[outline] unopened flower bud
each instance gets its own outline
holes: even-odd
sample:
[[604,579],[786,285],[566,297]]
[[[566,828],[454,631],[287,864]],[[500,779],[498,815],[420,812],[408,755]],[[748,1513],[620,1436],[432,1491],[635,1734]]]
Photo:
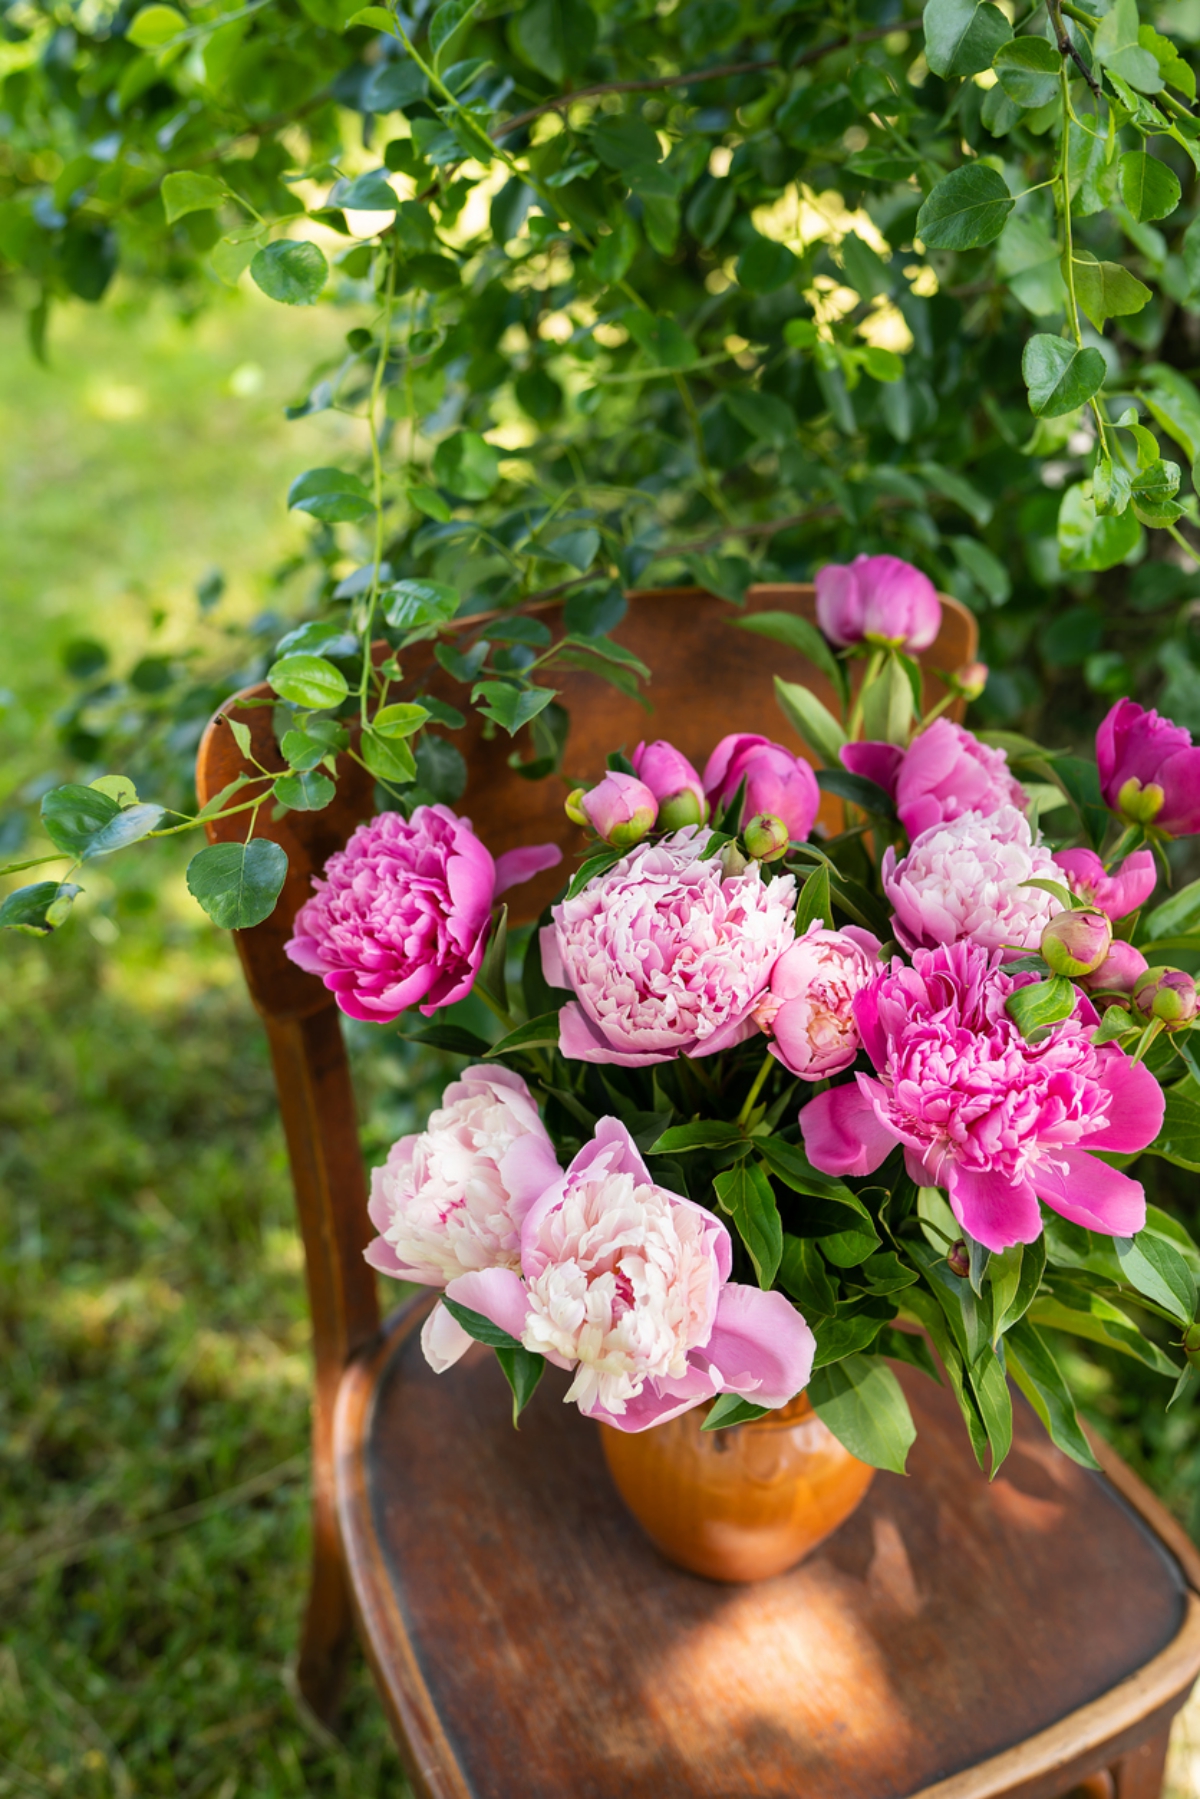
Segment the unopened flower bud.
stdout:
[[581,787],[572,791],[568,796],[564,804],[564,809],[568,818],[574,823],[583,826],[588,825],[590,821],[583,807],[582,802],[586,791]]
[[1195,1322],[1186,1329],[1183,1337],[1182,1344],[1187,1362],[1192,1368],[1200,1370],[1200,1322]]
[[1146,1021],[1161,1020],[1168,1030],[1187,1027],[1195,1020],[1198,1009],[1196,986],[1192,976],[1181,970],[1161,966],[1147,969],[1137,982],[1133,991],[1133,1009]]
[[955,683],[960,694],[968,701],[974,701],[981,696],[985,688],[989,674],[988,666],[982,662],[976,661],[960,667],[955,677]]
[[946,1260],[951,1272],[961,1279],[968,1278],[970,1270],[970,1257],[965,1241],[960,1238],[953,1243],[947,1252]]
[[701,777],[687,758],[669,742],[659,740],[649,743],[639,743],[631,758],[635,774],[650,789],[658,804],[658,824],[660,829],[671,831],[706,823],[709,812]]
[[1107,916],[1099,911],[1070,910],[1058,913],[1045,927],[1039,945],[1041,955],[1054,973],[1074,978],[1089,974],[1104,962],[1112,944],[1112,925]]
[[786,854],[789,842],[788,829],[783,820],[769,813],[763,813],[752,819],[745,827],[743,837],[747,852],[752,859],[765,863],[775,861]]
[[707,802],[698,799],[692,790],[686,790],[659,804],[658,827],[666,832],[706,823],[708,815]]
[[742,853],[735,841],[730,841],[723,845],[719,853],[723,879],[728,879],[743,874],[749,866],[748,860]]
[[1140,976],[1146,972],[1148,965],[1144,956],[1132,944],[1120,939],[1113,939],[1108,955],[1101,964],[1082,979],[1081,984],[1090,992],[1131,994]]
[[615,848],[626,849],[641,841],[654,827],[658,816],[658,806],[652,791],[637,778],[619,771],[610,771],[599,785],[583,795],[580,805],[588,820],[599,836]]

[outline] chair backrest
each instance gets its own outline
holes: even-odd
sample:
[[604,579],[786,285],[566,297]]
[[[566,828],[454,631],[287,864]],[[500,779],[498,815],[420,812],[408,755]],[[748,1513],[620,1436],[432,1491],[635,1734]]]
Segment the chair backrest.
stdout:
[[[553,678],[571,718],[562,778],[529,782],[510,765],[511,741],[500,731],[488,737],[477,714],[453,738],[468,763],[468,782],[462,805],[492,853],[538,842],[557,841],[569,858],[584,839],[562,810],[567,790],[600,778],[608,751],[647,738],[668,737],[700,768],[717,739],[733,730],[760,732],[815,760],[774,703],[773,675],[804,683],[832,708],[833,698],[827,678],[805,658],[774,641],[738,628],[738,619],[761,611],[787,611],[815,621],[815,595],[811,585],[751,587],[742,612],[699,588],[633,592],[626,617],[613,636],[649,666],[648,709],[590,673],[567,669]],[[345,757],[335,800],[322,812],[262,813],[256,830],[286,848],[290,873],[272,918],[235,936],[249,987],[270,1038],[305,1244],[320,1389],[378,1322],[373,1283],[361,1253],[370,1235],[350,1084],[335,1008],[321,982],[292,965],[283,952],[294,918],[327,858],[373,810],[373,780]],[[244,706],[271,697],[264,684],[233,697],[211,722],[199,749],[197,776],[202,804],[248,768],[225,721],[234,717],[250,729],[252,753],[263,768],[283,770],[267,705]],[[976,657],[976,621],[958,602],[944,598],[941,634],[922,658],[927,706],[945,695],[936,671],[955,671]],[[405,693],[421,686],[451,703],[461,702],[462,692],[422,644],[404,657]],[[563,874],[554,870],[512,891],[514,923],[534,919],[560,886]],[[211,841],[242,840],[245,816],[208,825]],[[841,805],[826,797],[822,817],[837,829]],[[554,602],[538,610],[553,624],[560,609]],[[477,617],[462,621],[472,631],[482,622]]]

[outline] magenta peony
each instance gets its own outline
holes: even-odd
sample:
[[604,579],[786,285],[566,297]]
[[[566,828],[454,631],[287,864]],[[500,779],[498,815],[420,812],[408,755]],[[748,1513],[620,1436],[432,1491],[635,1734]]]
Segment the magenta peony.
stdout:
[[658,740],[650,743],[639,742],[631,758],[635,774],[649,789],[657,802],[659,828],[670,830],[707,823],[709,809],[701,778],[689,760],[669,742]]
[[816,1096],[799,1114],[805,1148],[814,1166],[831,1175],[865,1175],[877,1169],[897,1144],[903,1145],[909,1174],[919,1185],[942,1187],[963,1230],[991,1251],[1036,1240],[1042,1229],[1039,1199],[1073,1222],[1108,1235],[1133,1236],[1146,1222],[1142,1185],[1090,1152],[1137,1153],[1153,1141],[1162,1123],[1165,1096],[1153,1076],[1115,1045],[1093,1046],[1096,1012],[1082,993],[1071,1018],[1053,1026],[1039,1043],[1027,1042],[1003,1008],[1006,997],[1036,976],[1006,974],[998,958],[975,944],[961,943],[915,954],[911,969],[896,960],[854,1002],[855,1017],[877,1078],[864,1075]]
[[1152,824],[1171,836],[1200,833],[1200,748],[1193,747],[1189,732],[1124,697],[1113,706],[1099,727],[1096,740],[1096,754],[1102,794],[1107,806],[1133,823]]
[[830,564],[818,571],[815,580],[818,624],[826,637],[839,646],[852,646],[863,642],[898,647],[914,654],[929,647],[936,640],[941,620],[941,604],[931,581],[912,565],[890,555],[859,556],[849,565]]
[[879,942],[869,932],[853,927],[830,931],[815,920],[775,964],[768,989],[755,1008],[754,1018],[771,1039],[770,1051],[793,1075],[814,1082],[843,1071],[853,1063],[860,1041],[852,1001],[878,973]]
[[1148,968],[1147,959],[1134,946],[1120,939],[1114,939],[1106,958],[1097,969],[1082,978],[1081,983],[1089,992],[1131,994],[1139,978]]
[[[605,1117],[568,1170],[529,1210],[522,1229],[521,1273],[503,1267],[457,1278],[447,1296],[484,1316],[575,1377],[565,1395],[585,1413],[626,1431],[639,1431],[678,1415],[722,1392],[736,1393],[768,1407],[782,1406],[808,1383],[815,1346],[810,1328],[784,1295],[730,1283],[731,1245],[727,1229],[712,1213],[654,1183],[625,1126]],[[464,1351],[470,1340],[455,1324],[433,1348],[439,1370]]]
[[1093,850],[1081,847],[1054,852],[1054,860],[1067,876],[1066,883],[1075,895],[1098,907],[1115,921],[1140,908],[1153,892],[1158,879],[1153,851],[1141,848],[1126,858],[1117,871],[1108,874],[1101,859]]
[[654,794],[641,780],[619,771],[610,771],[598,785],[583,795],[580,804],[590,823],[599,836],[616,848],[629,848],[644,838],[654,827],[658,816],[658,807]]
[[867,740],[845,744],[839,752],[842,763],[849,772],[872,781],[894,799],[897,780],[905,751],[897,745]]
[[936,825],[953,821],[969,812],[989,814],[1006,805],[1024,811],[1028,798],[1009,770],[1005,751],[984,745],[970,731],[941,717],[915,738],[901,760],[894,789],[897,813],[911,840]]
[[691,828],[652,844],[640,845],[552,912],[554,922],[541,932],[543,968],[550,985],[570,988],[576,997],[560,1011],[560,1049],[569,1058],[637,1067],[665,1061],[679,1055],[706,1056],[754,1034],[753,1007],[768,982],[773,965],[793,939],[795,884],[790,874],[763,881],[754,863],[742,874],[724,878],[720,858],[700,859],[710,832]]
[[894,909],[893,924],[898,941],[909,951],[968,940],[989,949],[1036,949],[1045,925],[1062,906],[1051,894],[1027,884],[1032,878],[1059,880],[1061,873],[1046,846],[1033,841],[1027,819],[1011,805],[984,816],[974,811],[918,835],[903,860],[889,846],[882,863],[882,885]]
[[385,1165],[372,1170],[370,1217],[380,1234],[365,1251],[367,1262],[394,1278],[442,1287],[458,1275],[487,1267],[520,1265],[520,1228],[530,1204],[561,1175],[553,1146],[524,1080],[506,1068],[469,1066],[447,1089],[422,1132],[402,1138],[390,1149]]
[[810,833],[819,808],[820,792],[813,769],[806,761],[765,737],[739,732],[723,738],[710,755],[703,776],[704,791],[713,808],[730,805],[744,779],[746,787],[741,823],[763,813],[783,819],[793,841],[803,841]]
[[383,812],[354,831],[345,848],[329,857],[323,877],[314,878],[314,893],[297,914],[286,954],[304,970],[321,977],[343,1012],[361,1020],[387,1023],[418,1002],[426,1015],[469,994],[483,955],[491,906],[497,891],[561,861],[561,851],[552,844],[516,850],[494,861],[467,821],[440,804],[416,808],[408,821],[398,812]]

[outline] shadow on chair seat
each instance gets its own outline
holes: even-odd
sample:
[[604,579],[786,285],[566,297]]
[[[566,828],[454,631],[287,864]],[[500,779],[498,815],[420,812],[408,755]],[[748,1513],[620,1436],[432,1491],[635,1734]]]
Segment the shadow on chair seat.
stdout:
[[[561,1401],[567,1377],[551,1369],[516,1433],[507,1388],[492,1355],[478,1349],[440,1378],[424,1364],[416,1328],[429,1302],[423,1297],[393,1322],[379,1347],[348,1373],[336,1429],[340,1520],[366,1639],[385,1695],[412,1745],[431,1793],[486,1799],[899,1799],[949,1781],[945,1797],[1015,1792],[1049,1798],[1120,1755],[1127,1722],[1143,1738],[1156,1680],[1167,1706],[1192,1676],[1199,1610],[1171,1557],[1110,1486],[1057,1453],[1028,1408],[1018,1401],[1014,1454],[991,1485],[974,1465],[953,1397],[913,1370],[900,1370],[919,1429],[907,1479],[881,1473],[859,1512],[795,1571],[752,1587],[721,1587],[668,1566],[625,1512],[607,1475],[595,1426]],[[1098,1701],[1095,1716],[1053,1744],[1038,1740]],[[1123,1720],[1121,1684],[1139,1685],[1129,1720]],[[1022,1770],[993,1761],[1009,1750],[1021,1757]]]

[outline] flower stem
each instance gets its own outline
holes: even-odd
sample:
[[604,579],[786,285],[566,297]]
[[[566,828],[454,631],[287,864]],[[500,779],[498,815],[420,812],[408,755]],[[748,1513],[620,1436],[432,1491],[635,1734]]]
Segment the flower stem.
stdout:
[[741,1128],[747,1124],[764,1084],[775,1062],[773,1055],[768,1051],[757,1073],[736,1121]]

